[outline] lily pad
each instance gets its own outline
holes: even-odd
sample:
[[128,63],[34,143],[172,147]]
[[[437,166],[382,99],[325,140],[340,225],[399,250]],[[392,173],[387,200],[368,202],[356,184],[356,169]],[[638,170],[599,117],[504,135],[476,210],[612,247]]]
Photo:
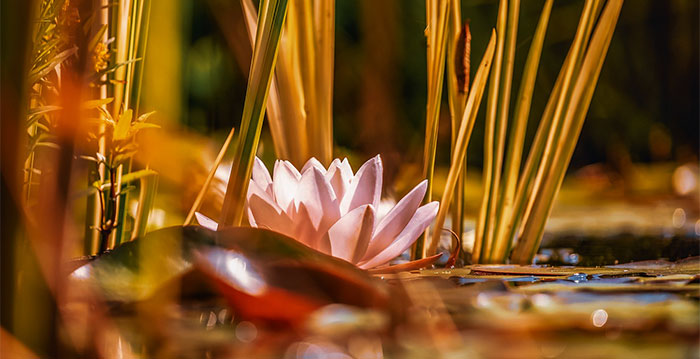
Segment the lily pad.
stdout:
[[301,321],[315,310],[330,303],[341,303],[359,307],[388,308],[390,291],[382,282],[349,263],[313,250],[284,235],[264,229],[234,227],[215,232],[198,226],[164,228],[123,245],[74,270],[69,279],[75,284],[94,289],[109,302],[133,302],[145,300],[153,296],[169,284],[192,272],[202,274],[214,289],[227,300],[238,315],[245,318],[289,322]]

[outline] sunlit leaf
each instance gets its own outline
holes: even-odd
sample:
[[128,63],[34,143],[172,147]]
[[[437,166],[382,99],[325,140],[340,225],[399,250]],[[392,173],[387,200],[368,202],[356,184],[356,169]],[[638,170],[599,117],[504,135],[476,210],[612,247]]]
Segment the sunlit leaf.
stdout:
[[460,126],[458,136],[455,143],[455,152],[453,156],[447,180],[441,200],[440,207],[436,220],[430,246],[427,251],[429,255],[434,253],[437,247],[442,229],[444,223],[451,203],[459,175],[462,173],[467,148],[479,109],[491,67],[496,45],[496,34],[494,29],[485,53],[479,66],[472,87],[471,87]]
[[116,124],[113,135],[113,141],[120,141],[126,139],[128,136],[129,130],[131,126],[131,121],[133,117],[133,113],[131,109],[128,109],[121,114]]
[[49,62],[35,69],[29,74],[29,78],[28,83],[35,83],[40,79],[48,75],[52,71],[54,71],[55,67],[63,62],[73,55],[78,51],[77,46],[69,49],[65,50],[57,55]]
[[[279,322],[300,323],[313,311],[329,303],[342,303],[356,306],[385,308],[389,303],[389,291],[378,281],[349,263],[312,250],[288,237],[268,230],[236,227],[216,232],[197,226],[178,226],[152,232],[143,237],[124,244],[73,271],[70,276],[71,282],[97,290],[108,301],[134,302],[144,300],[156,294],[177,278],[196,273],[204,276],[206,282],[228,300],[238,315],[244,318],[270,320]],[[148,266],[144,266],[142,258],[148,258]]]
[[35,116],[37,116],[51,112],[53,112],[61,109],[61,107],[59,106],[55,106],[48,105],[44,106],[41,106],[30,109],[27,113],[31,122],[31,118]]
[[241,223],[247,190],[255,154],[259,143],[265,109],[272,75],[277,56],[279,41],[287,9],[287,0],[268,0],[261,3],[267,5],[259,10],[258,30],[256,36],[256,40],[251,67],[238,140],[235,149],[233,158],[237,159],[233,163],[231,170],[220,222],[225,225],[237,225]]
[[111,98],[106,98],[91,100],[83,102],[82,106],[80,106],[84,109],[93,109],[101,107],[112,102],[113,98],[109,97]]

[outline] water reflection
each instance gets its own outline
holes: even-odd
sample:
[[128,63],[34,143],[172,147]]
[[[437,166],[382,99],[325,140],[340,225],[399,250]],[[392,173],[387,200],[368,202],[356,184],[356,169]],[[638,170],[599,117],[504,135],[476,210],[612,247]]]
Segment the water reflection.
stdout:
[[673,213],[672,218],[672,223],[675,228],[682,228],[684,225],[686,221],[686,214],[683,208],[676,208]]
[[235,334],[237,339],[241,341],[246,343],[251,342],[257,337],[258,332],[256,327],[252,322],[244,321],[239,323],[236,327]]
[[596,327],[603,327],[606,323],[608,319],[608,314],[605,310],[601,309],[597,309],[599,310],[596,310],[592,313],[591,318],[592,324]]
[[295,343],[288,348],[284,357],[286,359],[353,359],[344,349],[339,346],[327,341],[310,339],[311,340]]

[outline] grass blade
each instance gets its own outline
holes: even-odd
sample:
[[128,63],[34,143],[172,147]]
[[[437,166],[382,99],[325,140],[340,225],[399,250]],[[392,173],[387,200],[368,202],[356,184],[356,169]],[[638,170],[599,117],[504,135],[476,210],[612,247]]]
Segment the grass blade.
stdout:
[[140,188],[137,211],[134,223],[134,229],[131,234],[131,240],[135,239],[145,234],[151,211],[154,204],[157,191],[158,181],[158,175],[156,174],[150,176],[145,176],[140,179]]
[[213,179],[229,147],[234,135],[235,128],[232,128],[228,135],[215,159],[214,163],[207,176],[193,203],[193,204],[189,211],[183,224],[184,226],[192,224],[195,214],[199,209]]
[[[469,84],[471,35],[468,23],[462,26],[460,0],[452,0],[450,4],[451,12],[448,34],[447,62],[448,66],[448,99],[451,121],[451,154],[455,154],[455,144],[466,102]],[[464,192],[466,173],[466,158],[465,160],[464,169],[457,180],[455,198],[451,213],[452,221],[452,230],[461,237],[463,233],[464,215]]]
[[483,94],[485,89],[491,66],[496,45],[496,34],[494,30],[484,55],[477,71],[466,105],[455,146],[455,152],[448,175],[435,224],[431,243],[427,251],[428,256],[435,253],[440,238],[440,234],[457,184],[457,179],[463,172],[464,161],[466,157],[467,148],[476,119]]
[[609,0],[604,10],[599,21],[572,90],[571,100],[564,116],[560,144],[554,151],[552,169],[549,176],[544,179],[542,185],[533,195],[535,199],[531,216],[527,222],[525,222],[521,236],[524,240],[515,254],[514,260],[520,263],[530,263],[541,240],[547,218],[553,206],[553,202],[560,187],[571,158],[595,89],[597,82],[622,6],[623,0]]
[[520,0],[511,0],[509,2],[505,38],[504,61],[504,66],[500,84],[497,108],[497,129],[494,147],[493,166],[493,171],[490,195],[490,202],[487,226],[486,229],[486,240],[489,245],[486,260],[493,263],[493,253],[496,239],[495,237],[499,220],[500,213],[502,209],[502,188],[501,179],[509,112],[513,71],[515,59],[515,52],[520,4]]
[[472,255],[473,262],[479,262],[486,258],[490,252],[490,244],[488,232],[492,202],[491,197],[493,196],[491,192],[496,190],[493,186],[493,179],[496,160],[494,150],[495,142],[494,144],[498,108],[499,88],[505,43],[505,39],[507,15],[507,0],[501,0],[499,6],[497,22],[497,45],[493,67],[490,76],[486,118],[486,126],[484,138],[484,171],[483,178],[484,188],[480,210],[476,225],[474,249]]
[[333,153],[333,128],[332,124],[333,116],[333,94],[334,72],[335,28],[335,0],[317,0],[315,3],[316,52],[317,58],[316,67],[318,72],[316,77],[317,83],[316,87],[317,91],[317,115],[319,119],[320,141],[320,146],[318,154],[321,162],[327,165],[332,161]]
[[301,81],[300,85],[302,89],[303,99],[302,108],[306,118],[306,130],[309,141],[308,145],[310,150],[309,155],[319,156],[322,150],[321,148],[322,136],[321,125],[318,110],[316,81],[317,73],[316,53],[314,33],[318,30],[314,28],[314,15],[310,0],[293,0],[290,4],[290,15],[295,21],[289,23],[296,33],[296,40],[289,43],[296,53],[296,65],[294,67]]
[[[437,143],[437,134],[444,76],[446,48],[446,28],[449,11],[448,3],[444,1],[427,0],[426,5],[427,32],[428,38],[427,56],[428,70],[428,99],[426,107],[426,130],[424,148],[423,175],[428,181],[427,192],[424,203],[430,202],[432,198],[432,191]],[[413,259],[423,258],[427,237],[427,229],[425,234],[417,240],[413,250]]]
[[234,160],[224,201],[220,224],[225,225],[240,225],[242,219],[245,199],[253,162],[260,138],[262,122],[274,67],[276,60],[281,32],[287,8],[287,0],[265,0],[261,3],[258,21],[258,28],[246,95],[239,136],[234,153]]
[[525,135],[527,127],[527,121],[529,117],[533,94],[544,41],[553,3],[553,0],[547,0],[543,8],[527,58],[524,69],[522,80],[518,94],[514,114],[513,124],[510,130],[504,170],[504,181],[501,194],[499,198],[500,206],[498,218],[499,222],[496,228],[494,251],[492,258],[494,262],[504,263],[511,245],[512,236],[508,235],[507,227],[512,215],[523,149]]
[[[526,200],[525,204],[517,203],[522,212],[518,214],[519,218],[513,230],[517,230],[521,223],[527,223],[535,197],[532,195],[548,170],[548,160],[546,156],[552,154],[548,149],[559,136],[561,127],[556,112],[562,106],[566,96],[565,89],[571,86],[571,82],[566,83],[567,76],[578,73],[583,59],[584,49],[589,40],[595,19],[601,4],[600,0],[586,1],[573,44],[561,70],[547,104],[531,150],[531,154],[526,163],[526,174],[523,178],[524,182],[518,189],[520,200]],[[576,46],[578,40],[582,41],[581,46]]]

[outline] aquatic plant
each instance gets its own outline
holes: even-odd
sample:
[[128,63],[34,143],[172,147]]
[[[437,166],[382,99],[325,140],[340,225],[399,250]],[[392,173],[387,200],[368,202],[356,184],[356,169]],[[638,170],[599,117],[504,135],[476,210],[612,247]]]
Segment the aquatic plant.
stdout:
[[[527,58],[518,94],[515,100],[513,119],[509,119],[520,1],[501,0],[499,6],[493,62],[489,80],[484,147],[483,195],[475,229],[475,240],[471,258],[472,262],[501,263],[511,260],[523,264],[531,262],[542,238],[544,227],[569,163],[592,97],[622,5],[622,0],[586,0],[573,43],[549,98],[523,170],[521,164],[525,135],[542,48],[553,1],[549,0],[544,5]],[[458,178],[463,175],[465,166],[464,160],[476,112],[470,113],[472,109],[463,105],[464,93],[459,91],[455,78],[450,78],[449,97],[454,132],[459,126],[459,136],[452,135],[452,160],[435,228],[442,228],[453,199],[457,208],[453,212],[452,222],[464,222],[461,200],[464,189]],[[463,72],[464,60],[468,47],[465,43],[467,33],[462,29],[458,3],[448,7],[435,1],[427,1],[428,31],[428,60],[442,56],[433,54],[433,44],[444,37],[444,18],[452,10],[451,43],[446,46],[459,62],[450,58],[448,74],[453,77]],[[429,98],[424,168],[429,183],[433,182],[433,173],[436,144],[434,140],[437,117],[431,114],[431,103]],[[440,232],[436,230],[424,252],[426,237],[418,243],[415,258],[436,252]],[[429,94],[441,91],[442,83],[429,81]],[[474,89],[482,90],[486,80],[479,82],[476,78],[470,90],[472,97]],[[429,68],[429,76],[443,76],[440,68]],[[490,61],[486,55],[482,63]],[[455,200],[455,193],[461,197]]]
[[[421,206],[427,187],[427,181],[422,181],[383,216],[379,216],[378,210],[382,188],[383,171],[381,158],[377,156],[366,161],[355,174],[347,159],[335,159],[327,169],[315,157],[308,160],[300,172],[289,161],[279,160],[275,164],[272,177],[261,160],[256,157],[247,195],[247,213],[250,226],[270,229],[291,237],[313,249],[345,260],[365,269],[377,267],[385,264],[402,253],[414,243],[420,234],[433,222],[438,210],[438,202],[432,202]],[[219,224],[198,213],[199,223],[211,229],[217,229]]]
[[[98,253],[144,234],[157,187],[158,174],[148,168],[142,169],[132,168],[132,158],[138,148],[134,138],[141,129],[159,127],[146,121],[153,113],[138,115],[143,69],[142,61],[145,55],[151,2],[147,0],[121,0],[114,3],[104,0],[100,0],[89,19],[93,25],[93,33],[86,50],[90,57],[92,67],[88,77],[90,93],[94,97],[82,106],[96,113],[97,120],[87,133],[91,141],[90,148],[96,151],[80,157],[97,163],[95,167],[89,174],[89,185],[98,191],[88,197],[88,212],[85,225],[85,254]],[[139,185],[136,214],[131,228],[126,226],[128,214],[126,207],[130,200],[132,185],[138,181]]]

